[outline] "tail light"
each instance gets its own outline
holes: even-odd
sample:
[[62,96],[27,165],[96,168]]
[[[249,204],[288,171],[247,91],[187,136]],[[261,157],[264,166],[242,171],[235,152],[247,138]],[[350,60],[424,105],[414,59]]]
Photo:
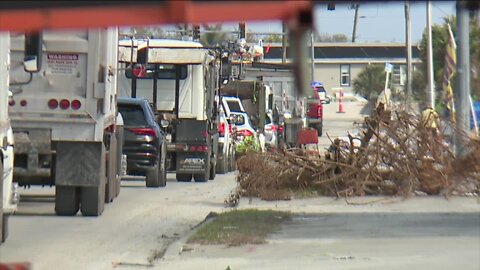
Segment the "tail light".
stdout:
[[282,125],[281,124],[278,128],[279,133],[280,132],[283,132],[284,130],[284,126]]
[[70,102],[66,99],[62,99],[59,104],[60,108],[64,110],[68,109],[70,106]]
[[141,135],[152,136],[156,137],[157,135],[154,129],[152,128],[128,128],[128,130],[137,135]]
[[252,132],[249,130],[243,129],[245,130],[240,130],[236,131],[238,132],[238,135],[246,137],[251,136],[253,136],[253,132]]
[[219,136],[223,137],[225,134],[225,123],[223,122],[221,122],[218,128]]
[[57,100],[55,99],[50,99],[48,102],[48,107],[51,109],[55,109],[57,108],[59,104]]
[[196,151],[199,152],[208,152],[208,146],[206,146],[200,145],[199,147],[198,145]]
[[81,105],[81,102],[78,100],[73,100],[71,103],[71,107],[73,110],[77,110],[80,109]]
[[265,126],[265,130],[267,131],[276,132],[277,130],[277,129],[276,125],[268,125],[270,126]]

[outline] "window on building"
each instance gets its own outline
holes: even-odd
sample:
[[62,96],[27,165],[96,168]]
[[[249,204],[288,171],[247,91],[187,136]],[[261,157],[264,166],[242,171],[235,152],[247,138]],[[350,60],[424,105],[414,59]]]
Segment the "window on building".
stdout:
[[406,66],[404,65],[394,65],[392,72],[392,85],[401,86],[405,86],[406,80]]
[[350,86],[350,65],[348,64],[343,64],[345,65],[340,65],[340,85],[343,86]]

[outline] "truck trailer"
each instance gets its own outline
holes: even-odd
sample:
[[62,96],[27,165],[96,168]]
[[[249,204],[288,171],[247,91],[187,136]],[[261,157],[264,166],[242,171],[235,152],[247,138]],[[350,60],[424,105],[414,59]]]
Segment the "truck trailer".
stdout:
[[150,101],[158,117],[158,121],[167,132],[167,166],[170,171],[175,171],[177,181],[191,181],[192,177],[198,182],[204,182],[215,178],[218,153],[218,123],[219,119],[218,104],[215,97],[218,95],[219,69],[215,52],[205,48],[199,42],[157,39],[131,39],[119,40],[120,84],[120,92],[122,96],[146,98]]
[[75,215],[80,209],[83,216],[100,216],[104,209],[104,204],[112,201],[120,193],[120,158],[117,123],[117,109],[116,104],[118,39],[118,28],[95,28],[97,29],[60,31],[46,30],[41,32],[25,34],[12,34],[12,64],[10,72],[10,88],[13,94],[9,109],[15,139],[17,143],[15,148],[14,179],[20,186],[40,185],[55,186],[55,211],[57,215]]
[[8,113],[9,85],[10,53],[10,35],[6,32],[0,32],[0,174],[2,181],[0,184],[0,231],[1,243],[6,240],[8,233],[8,218],[17,210],[17,206],[19,199],[18,191],[15,184],[12,183],[13,177],[14,145],[13,134]]

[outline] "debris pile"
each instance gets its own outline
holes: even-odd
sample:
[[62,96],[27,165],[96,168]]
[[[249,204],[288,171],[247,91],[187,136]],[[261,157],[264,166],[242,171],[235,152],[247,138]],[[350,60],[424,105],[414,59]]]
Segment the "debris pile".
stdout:
[[297,191],[314,190],[321,195],[332,196],[397,195],[406,197],[416,193],[447,196],[458,194],[477,193],[480,189],[480,139],[468,138],[468,150],[463,156],[455,157],[451,143],[439,132],[426,128],[422,123],[418,116],[404,111],[394,111],[390,117],[385,118],[384,114],[378,113],[366,118],[363,127],[358,135],[349,134],[344,138],[331,139],[332,144],[326,153],[317,155],[299,148],[264,153],[248,152],[237,161],[239,173],[237,177],[238,187],[233,193],[237,196],[258,197],[265,200],[281,200],[290,199]]

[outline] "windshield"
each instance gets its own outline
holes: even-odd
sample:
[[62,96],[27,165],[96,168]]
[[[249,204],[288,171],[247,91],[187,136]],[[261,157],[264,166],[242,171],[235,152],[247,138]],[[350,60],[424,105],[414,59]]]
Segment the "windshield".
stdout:
[[120,113],[121,113],[124,121],[124,125],[127,126],[146,126],[147,122],[142,108],[140,105],[133,105],[119,104],[118,108]]
[[[157,65],[158,69],[157,70],[157,79],[167,79],[169,80],[176,79],[176,74],[175,65],[169,65],[163,64],[161,65]],[[153,79],[155,67],[155,64],[147,64],[146,67],[147,72],[145,76],[136,79]],[[183,80],[187,77],[188,73],[186,65],[180,65],[180,79]],[[125,76],[128,78],[132,78],[132,71],[129,65],[125,71]]]
[[243,112],[243,111],[240,106],[240,103],[237,101],[229,101],[231,100],[227,101],[227,105],[228,105],[230,111],[233,112]]

